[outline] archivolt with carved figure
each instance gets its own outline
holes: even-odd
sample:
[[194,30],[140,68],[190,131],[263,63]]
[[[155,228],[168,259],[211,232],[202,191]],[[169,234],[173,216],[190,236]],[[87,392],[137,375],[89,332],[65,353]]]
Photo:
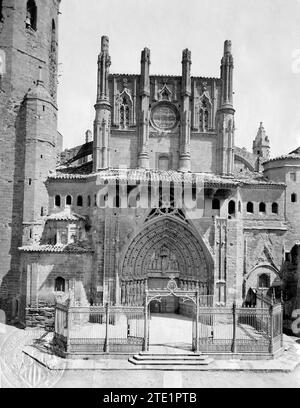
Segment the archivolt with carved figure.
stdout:
[[188,289],[192,289],[199,285],[200,293],[204,295],[213,294],[213,275],[212,258],[209,252],[201,238],[188,223],[168,216],[155,219],[146,223],[143,228],[131,241],[125,251],[125,255],[121,264],[121,279],[125,282],[137,282],[146,280],[149,288],[164,288],[171,276],[175,277],[178,283]]

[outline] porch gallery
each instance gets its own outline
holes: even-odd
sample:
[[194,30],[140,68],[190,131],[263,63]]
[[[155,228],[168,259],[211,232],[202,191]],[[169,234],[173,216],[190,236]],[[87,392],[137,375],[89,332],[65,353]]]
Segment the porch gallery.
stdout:
[[[120,306],[75,306],[71,296],[67,304],[56,304],[54,346],[57,354],[67,357],[82,355],[109,354],[130,354],[142,351],[148,351],[150,347],[156,345],[151,332],[156,314],[153,305],[166,299],[179,299],[179,312],[182,319],[176,319],[174,315],[170,315],[169,319],[174,317],[174,323],[180,328],[185,326],[184,338],[172,340],[181,342],[180,346],[195,352],[204,352],[208,354],[230,354],[263,355],[267,358],[276,355],[282,348],[282,306],[280,302],[276,303],[274,298],[270,300],[261,296],[257,296],[256,307],[237,307],[235,303],[230,307],[213,307],[209,296],[201,294],[197,285],[194,290],[185,288],[179,288],[172,276],[165,289],[148,289],[146,281],[143,302],[143,306],[124,305]],[[160,325],[160,343],[164,337],[163,332],[169,328]],[[164,344],[173,346],[177,343],[168,344]],[[191,328],[189,334],[187,328]]]

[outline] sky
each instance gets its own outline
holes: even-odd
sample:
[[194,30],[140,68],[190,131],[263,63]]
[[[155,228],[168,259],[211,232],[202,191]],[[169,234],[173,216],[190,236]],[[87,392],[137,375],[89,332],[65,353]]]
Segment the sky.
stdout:
[[59,89],[58,93],[59,115],[59,130],[64,138],[64,147],[69,148],[83,143],[86,129],[93,129],[94,109],[96,98],[97,58],[100,51],[101,35],[108,35],[110,39],[110,53],[112,60],[111,73],[140,73],[140,56],[142,48],[147,47],[151,49],[151,74],[181,75],[181,58],[183,49],[188,48],[192,53],[192,75],[197,76],[219,77],[224,40],[232,40],[233,54],[235,63],[234,78],[234,106],[236,110],[236,126],[235,145],[251,150],[260,122],[263,122],[271,143],[271,157],[286,153],[300,146],[300,0],[84,0],[62,0],[59,33]]

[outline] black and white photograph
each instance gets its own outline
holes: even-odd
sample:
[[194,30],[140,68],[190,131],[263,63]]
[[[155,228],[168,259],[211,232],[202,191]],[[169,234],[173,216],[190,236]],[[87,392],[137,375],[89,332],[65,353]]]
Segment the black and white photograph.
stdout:
[[0,389],[94,389],[96,404],[128,406],[174,404],[200,405],[201,390],[220,388],[300,388],[300,0],[0,0]]

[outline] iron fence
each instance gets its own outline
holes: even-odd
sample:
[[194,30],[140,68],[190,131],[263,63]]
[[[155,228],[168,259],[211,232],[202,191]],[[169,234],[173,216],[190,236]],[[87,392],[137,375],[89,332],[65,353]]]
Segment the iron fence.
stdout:
[[62,305],[57,305],[54,341],[54,347],[66,354],[91,354],[114,353],[129,353],[143,350],[144,340],[144,307],[109,306],[71,307],[67,308]]
[[[261,308],[255,307],[237,307],[235,304],[231,307],[200,307],[198,315],[198,347],[199,351],[209,353],[256,353],[273,354],[280,350],[282,346],[282,308],[281,304],[273,305]],[[196,318],[193,327],[193,345],[195,349],[197,342],[196,335]]]
[[[149,349],[149,324],[148,307],[140,306],[91,306],[85,307],[57,304],[55,314],[54,349],[64,355],[89,355],[107,353],[121,353],[130,354]],[[261,303],[254,307],[237,307],[234,303],[232,307],[219,307],[208,305],[207,298],[204,304],[200,301],[192,306],[189,302],[185,303],[192,312],[193,325],[192,342],[192,350],[207,353],[252,353],[273,355],[283,347],[282,328],[283,311],[282,304],[264,303],[262,308]]]

